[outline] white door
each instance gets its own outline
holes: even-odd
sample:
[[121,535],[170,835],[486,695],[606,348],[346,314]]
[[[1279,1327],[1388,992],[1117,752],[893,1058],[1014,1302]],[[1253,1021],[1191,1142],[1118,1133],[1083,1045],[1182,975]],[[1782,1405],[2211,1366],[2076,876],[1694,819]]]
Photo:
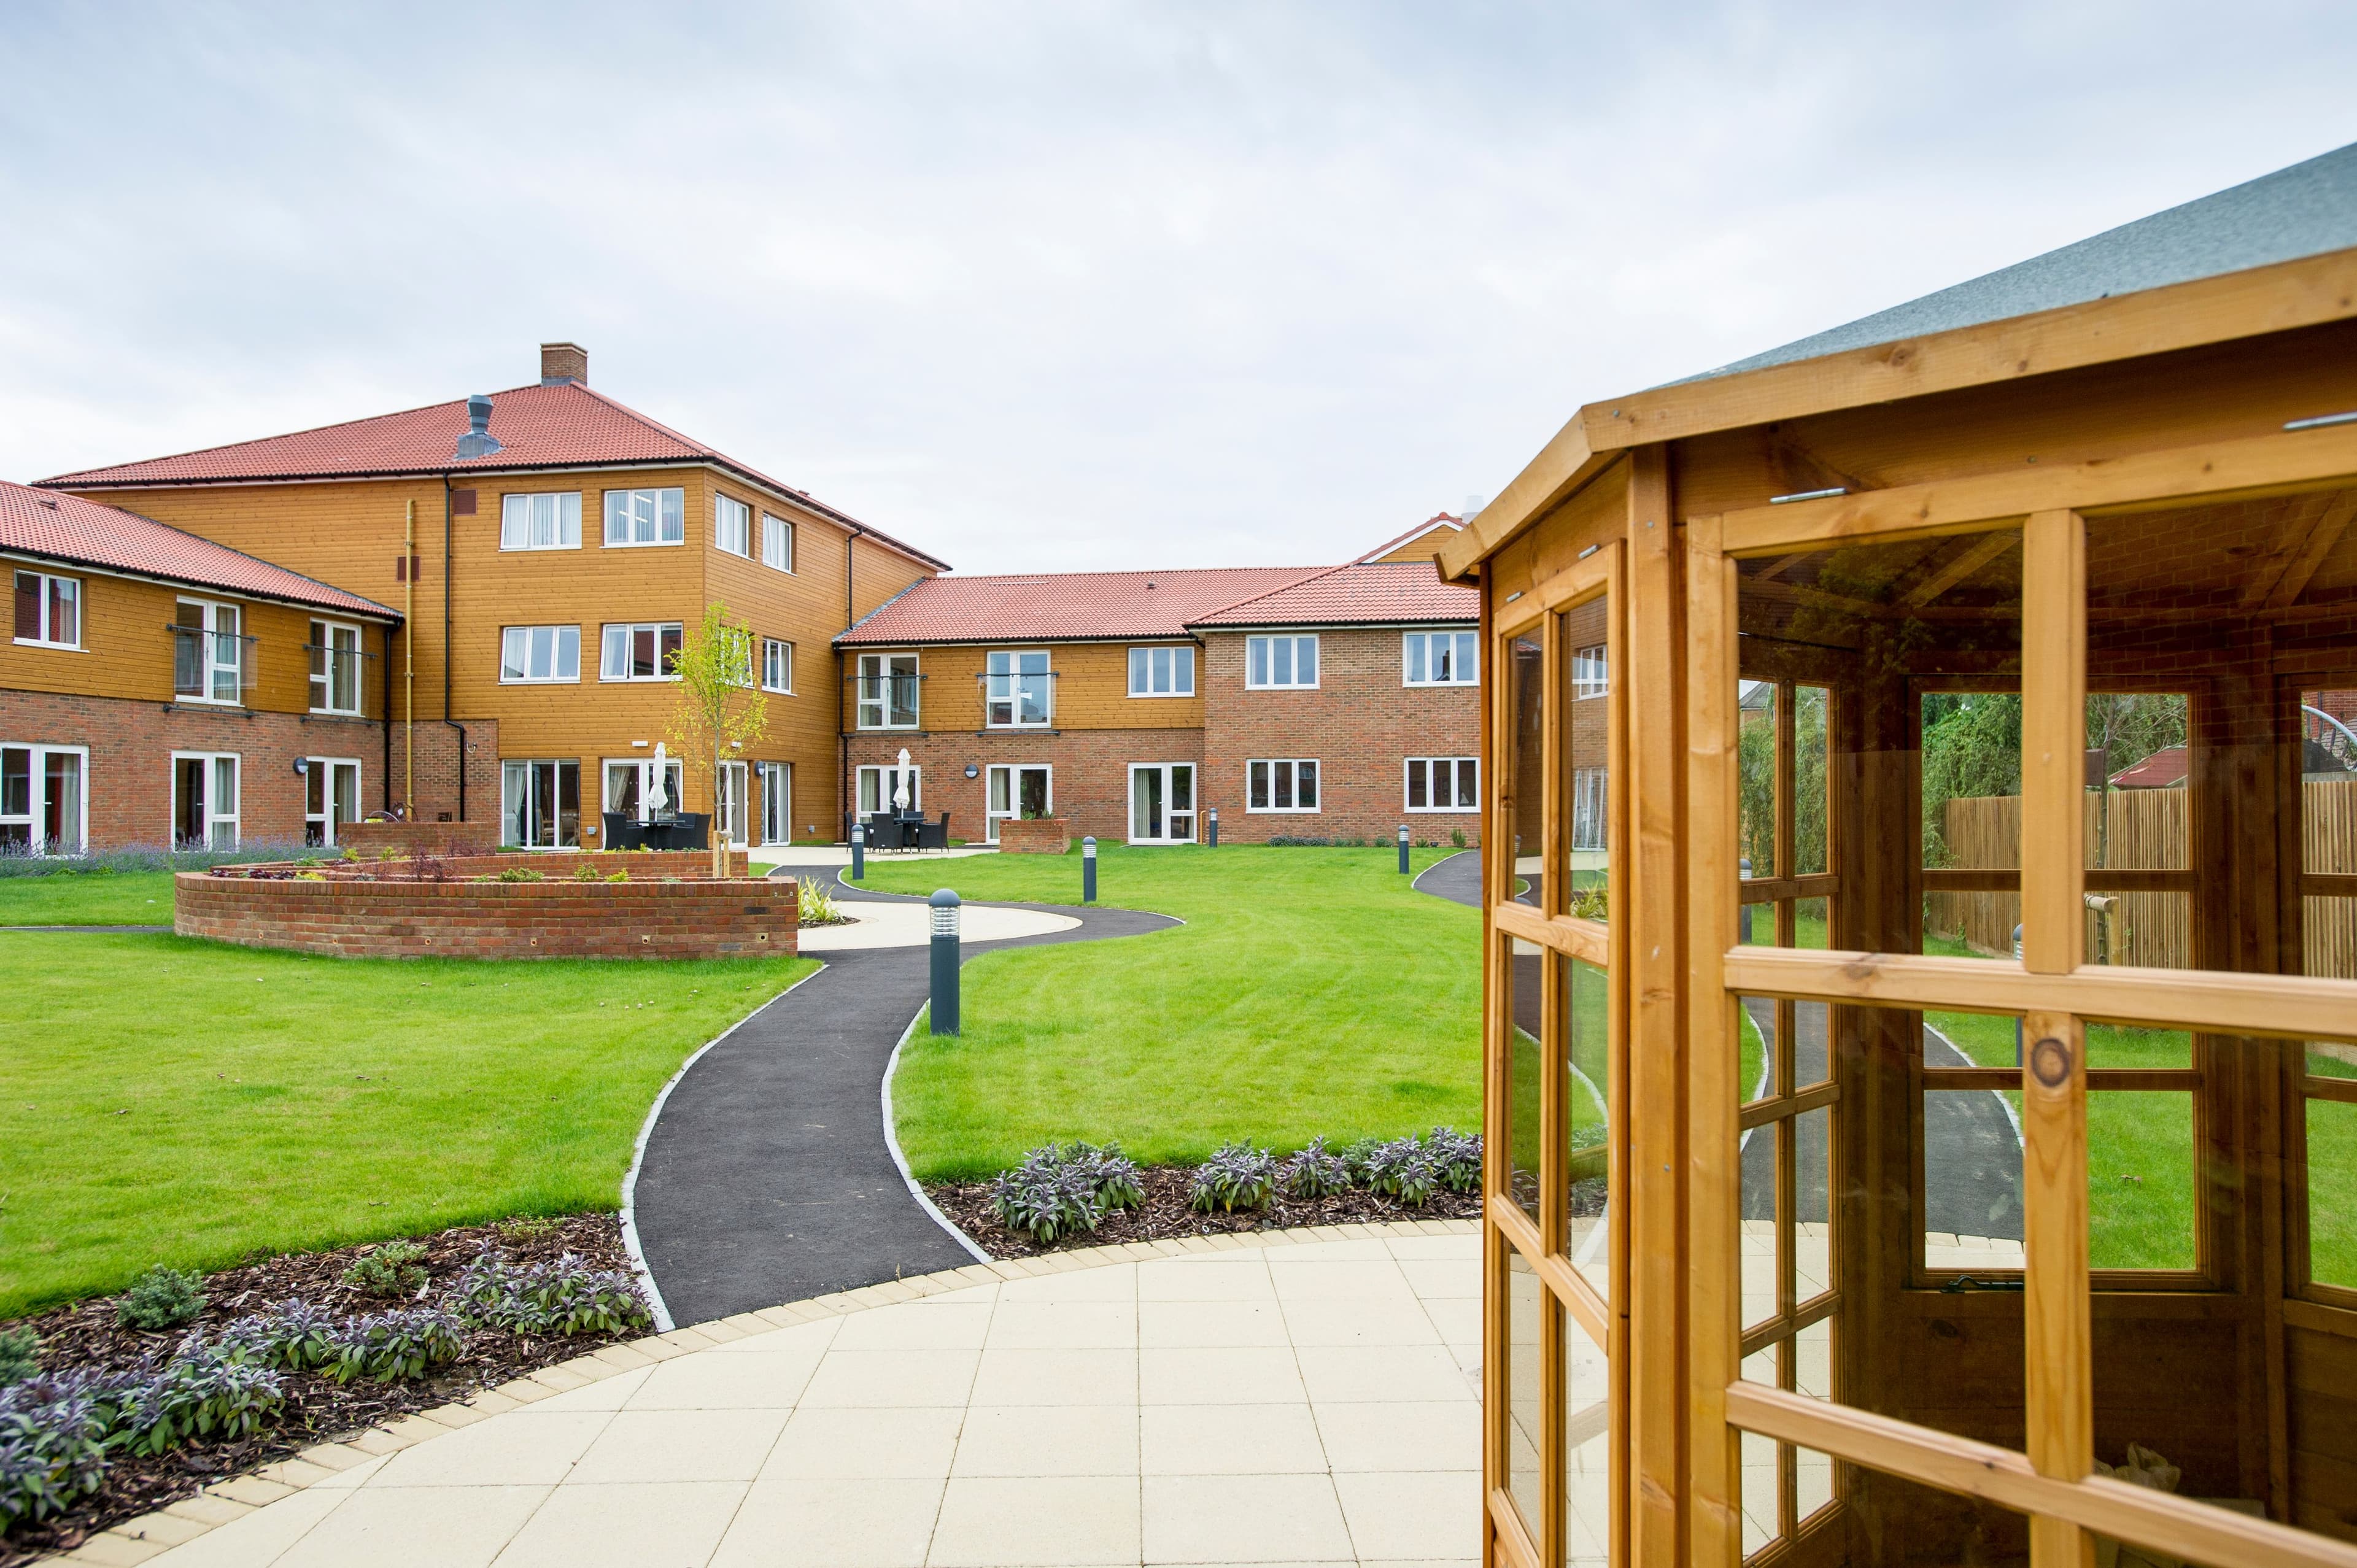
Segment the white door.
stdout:
[[236,754],[192,753],[172,753],[174,783],[173,837],[178,847],[225,849],[238,845],[240,833],[240,757]]
[[54,855],[81,854],[85,841],[87,803],[83,788],[88,749],[27,746],[0,746],[0,851]]
[[986,818],[986,841],[996,843],[999,834],[999,823],[1006,819],[1046,817],[1052,814],[1052,768],[1045,765],[994,765],[989,768]]
[[340,843],[343,828],[361,817],[361,763],[351,759],[308,757],[306,777],[306,842],[308,845],[331,847]]
[[786,843],[791,842],[791,764],[782,762],[771,762],[760,765],[761,800],[760,820],[762,842],[768,843]]
[[1193,843],[1196,835],[1195,765],[1190,763],[1132,764],[1129,768],[1131,804],[1130,843],[1142,844]]
[[748,791],[748,765],[742,762],[724,762],[718,768],[716,785],[716,798],[714,829],[729,846],[741,847],[747,844]]

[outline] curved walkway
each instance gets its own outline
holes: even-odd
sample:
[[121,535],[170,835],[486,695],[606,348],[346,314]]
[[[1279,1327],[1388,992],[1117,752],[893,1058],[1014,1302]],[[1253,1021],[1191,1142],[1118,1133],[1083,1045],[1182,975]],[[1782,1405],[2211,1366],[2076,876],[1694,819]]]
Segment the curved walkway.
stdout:
[[[195,1568],[360,1568],[395,1563],[732,1568],[736,1564],[969,1568],[1000,1564],[1473,1563],[1480,1544],[1479,1244],[1474,1221],[1422,1222],[1146,1242],[981,1266],[748,1314],[608,1349],[239,1478],[104,1534],[99,1561]],[[1602,1474],[1573,1503],[1602,1528]]]
[[[972,1255],[920,1202],[902,1174],[882,1126],[880,1091],[887,1065],[929,992],[929,948],[920,947],[845,949],[826,953],[823,969],[747,1019],[701,1055],[672,1087],[646,1139],[630,1202],[640,1251],[673,1323],[694,1324],[787,1301],[957,1266]],[[1077,921],[1068,929],[1009,940],[963,943],[962,958],[1009,947],[1139,934],[1179,924],[1170,918],[1132,911],[1014,905]],[[811,877],[845,902],[920,902],[838,882],[834,867],[782,868],[780,874]]]

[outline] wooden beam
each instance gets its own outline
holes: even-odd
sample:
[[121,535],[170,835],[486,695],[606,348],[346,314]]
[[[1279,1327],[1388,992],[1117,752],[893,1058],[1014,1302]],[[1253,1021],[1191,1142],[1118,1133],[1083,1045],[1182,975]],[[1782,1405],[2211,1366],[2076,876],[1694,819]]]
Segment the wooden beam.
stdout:
[[2068,974],[2082,963],[2085,925],[2081,881],[2084,866],[2085,703],[2083,698],[2085,565],[2083,524],[2072,511],[2042,511],[2028,518],[2023,533],[2025,573],[2022,618],[2021,878],[2023,963],[2032,973]]
[[[2028,1060],[2017,1081],[2022,1096],[2025,1265],[2024,1334],[2027,1450],[2040,1475],[2068,1481],[2083,1478],[2093,1470],[2092,1329],[2086,1237],[2088,1215],[2085,1045],[2080,1021],[2067,1014],[2035,1013],[2022,1020]],[[2040,1515],[2031,1522],[2031,1568],[2087,1568],[2093,1543],[2068,1520]]]
[[2239,598],[2242,608],[2251,610],[2263,607],[2287,566],[2301,552],[2318,517],[2334,499],[2329,493],[2308,496],[2278,520],[2264,552],[2252,561]]
[[1442,581],[1458,581],[1474,564],[1485,559],[1521,530],[1567,498],[1619,458],[1619,453],[1592,451],[1580,418],[1573,417],[1483,510],[1442,545],[1434,561]]
[[2017,545],[2020,540],[2009,531],[1999,531],[1981,538],[1957,550],[1941,565],[1901,595],[1902,602],[1911,607],[1926,606]]
[[2301,550],[2288,563],[2264,602],[2272,609],[2290,607],[2305,590],[2315,573],[2357,516],[2357,491],[2343,492],[2316,522]]

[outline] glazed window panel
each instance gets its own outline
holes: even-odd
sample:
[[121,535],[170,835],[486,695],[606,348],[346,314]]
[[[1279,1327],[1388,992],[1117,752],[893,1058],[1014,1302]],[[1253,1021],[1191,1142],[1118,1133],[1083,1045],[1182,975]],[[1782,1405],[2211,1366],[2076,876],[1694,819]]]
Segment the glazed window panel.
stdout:
[[1508,789],[1500,815],[1512,883],[1508,895],[1543,909],[1551,908],[1546,897],[1544,848],[1544,742],[1546,675],[1542,638],[1534,631],[1508,639],[1510,721],[1501,738],[1506,753],[1503,762]]
[[1558,961],[1548,950],[1519,939],[1502,938],[1507,951],[1509,1010],[1505,1095],[1508,1136],[1508,1196],[1535,1225],[1540,1218],[1545,1071],[1543,1046],[1547,970]]
[[1611,606],[1609,597],[1598,596],[1574,607],[1558,618],[1555,637],[1567,666],[1559,675],[1567,698],[1562,704],[1560,745],[1564,789],[1565,911],[1583,918],[1609,919],[1607,867],[1612,847],[1610,783],[1612,703],[1609,701],[1609,682],[1597,665],[1609,639]]
[[1620,1093],[1620,1075],[1609,1015],[1610,997],[1608,971],[1584,960],[1567,957],[1557,961],[1565,1043],[1564,1124],[1562,1163],[1566,1213],[1565,1251],[1587,1284],[1606,1302],[1612,1299],[1611,1202],[1609,1186],[1613,1106]]
[[1507,1489],[1532,1539],[1544,1541],[1543,1456],[1548,1446],[1544,1434],[1550,1402],[1544,1399],[1544,1326],[1553,1308],[1550,1296],[1529,1260],[1510,1244],[1505,1248],[1506,1329],[1502,1381],[1506,1390],[1505,1433]]

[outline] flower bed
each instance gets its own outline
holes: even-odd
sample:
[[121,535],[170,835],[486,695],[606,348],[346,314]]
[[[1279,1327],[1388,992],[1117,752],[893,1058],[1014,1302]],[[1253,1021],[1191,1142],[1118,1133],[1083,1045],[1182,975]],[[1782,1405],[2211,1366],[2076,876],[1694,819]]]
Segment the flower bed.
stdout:
[[727,877],[714,879],[705,851],[547,854],[521,853],[421,859],[231,865],[176,876],[174,923],[177,933],[248,945],[352,957],[576,958],[690,958],[792,956],[796,946],[798,888],[793,879],[748,876],[743,853],[730,854]]

